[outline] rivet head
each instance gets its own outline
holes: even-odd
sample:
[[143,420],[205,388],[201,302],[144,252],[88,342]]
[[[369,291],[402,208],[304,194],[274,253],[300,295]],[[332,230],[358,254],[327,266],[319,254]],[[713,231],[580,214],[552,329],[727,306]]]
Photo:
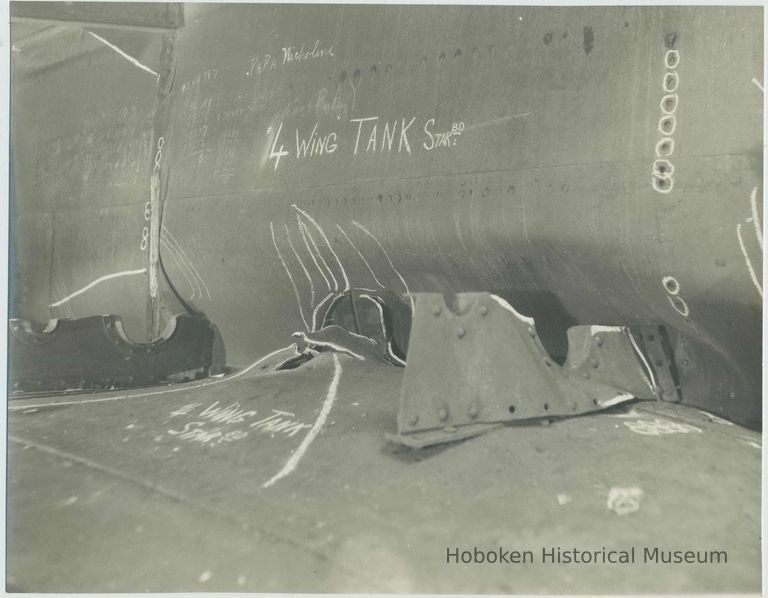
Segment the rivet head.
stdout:
[[596,336],[598,337],[595,337],[595,342],[598,346],[602,346],[603,344],[603,340],[600,336]]
[[592,358],[591,363],[592,368],[598,368],[599,364],[598,360]]
[[531,337],[535,337],[536,335],[536,333],[534,329],[529,327],[528,332]]
[[437,306],[433,308],[433,313],[436,317],[440,315],[442,310],[441,307]]
[[737,395],[736,394],[735,392],[730,392],[729,394],[729,398],[731,399],[735,399]]
[[478,416],[479,412],[478,408],[474,405],[469,407],[469,414],[472,418],[476,418]]
[[419,416],[417,415],[411,415],[409,419],[409,423],[412,427],[413,426],[417,424],[419,420]]
[[488,310],[487,306],[484,305],[479,308],[479,311],[482,316],[486,316],[488,314]]
[[590,376],[589,372],[583,372],[582,375],[585,379],[589,379],[590,377]]
[[447,420],[448,416],[448,410],[444,408],[440,408],[438,412],[438,416],[441,422]]
[[683,366],[688,367],[690,364],[689,360],[684,358],[681,362]]
[[545,363],[548,367],[551,366],[551,362],[550,359],[546,358],[545,359]]
[[466,332],[466,331],[464,328],[460,327],[457,330],[457,334],[458,338],[462,338],[465,336]]

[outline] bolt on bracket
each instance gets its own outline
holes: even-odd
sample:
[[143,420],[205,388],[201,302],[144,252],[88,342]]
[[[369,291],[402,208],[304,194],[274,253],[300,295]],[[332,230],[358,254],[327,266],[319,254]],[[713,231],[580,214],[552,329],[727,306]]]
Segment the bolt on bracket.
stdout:
[[451,310],[441,294],[427,293],[417,295],[397,421],[398,433],[386,437],[392,442],[416,448],[462,439],[477,435],[506,423],[571,416],[601,410],[630,399],[654,399],[659,397],[648,363],[628,327],[578,326],[568,329],[569,353],[562,367],[553,360],[538,337],[534,320],[519,313],[501,297],[487,293],[457,293]]

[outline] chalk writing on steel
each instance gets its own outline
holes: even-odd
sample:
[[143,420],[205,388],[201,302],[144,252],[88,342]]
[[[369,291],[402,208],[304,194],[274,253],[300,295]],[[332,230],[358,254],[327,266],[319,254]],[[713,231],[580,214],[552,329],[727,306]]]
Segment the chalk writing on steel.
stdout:
[[335,56],[334,46],[325,44],[320,40],[315,40],[311,47],[304,43],[299,46],[291,45],[282,46],[278,54],[266,53],[251,57],[249,67],[244,74],[249,77],[260,75],[267,72],[273,71],[279,67],[287,66],[315,61],[324,58]]
[[455,147],[466,128],[464,121],[454,121],[447,125],[439,125],[435,118],[430,118],[422,124],[421,131],[423,142],[419,144],[416,138],[418,129],[415,116],[398,117],[390,120],[375,115],[350,119],[340,128],[330,128],[317,120],[311,127],[297,127],[293,129],[292,139],[284,137],[285,122],[281,120],[278,124],[267,128],[269,148],[268,159],[273,161],[275,171],[283,158],[292,158],[298,161],[345,152],[353,157],[365,155],[398,154],[409,157],[417,150],[430,151],[440,148],[449,149]]
[[752,263],[741,229],[743,224],[747,224],[751,222],[753,226],[757,243],[759,249],[756,253],[758,256],[762,254],[763,244],[762,228],[760,222],[761,218],[757,209],[757,191],[758,187],[754,187],[750,196],[750,205],[751,215],[742,222],[739,222],[736,227],[736,234],[740,250],[745,262],[746,267],[753,285],[762,298],[763,294],[762,287],[755,268]]
[[201,402],[188,404],[173,411],[169,416],[192,419],[177,427],[166,432],[172,437],[209,446],[213,446],[246,438],[252,432],[274,435],[278,433],[290,438],[312,425],[297,421],[295,414],[288,411],[273,409],[259,419],[253,420],[260,414],[257,410],[244,408],[237,402],[227,405],[222,405],[219,400],[201,409]]
[[424,148],[428,151],[438,148],[445,147],[452,147],[456,145],[457,138],[463,133],[465,126],[463,121],[452,123],[450,130],[442,132],[437,132],[432,129],[435,124],[435,119],[431,117],[424,125],[424,132],[428,139],[423,144]]
[[665,276],[662,280],[662,284],[668,295],[667,296],[671,306],[681,315],[686,318],[690,315],[690,310],[686,300],[679,296],[680,288],[680,284],[674,276]]

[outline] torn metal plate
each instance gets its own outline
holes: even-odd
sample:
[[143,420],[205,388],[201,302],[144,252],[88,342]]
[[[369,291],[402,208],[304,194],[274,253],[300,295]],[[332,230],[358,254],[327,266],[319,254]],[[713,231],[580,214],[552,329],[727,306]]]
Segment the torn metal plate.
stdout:
[[538,338],[534,320],[519,313],[503,299],[489,293],[462,293],[454,296],[450,308],[441,294],[419,294],[417,299],[398,416],[398,434],[388,438],[394,442],[419,447],[450,441],[481,433],[501,423],[575,415],[603,409],[632,398],[655,399],[657,393],[644,360],[627,327],[578,326],[569,330],[569,355],[562,366],[554,361]]

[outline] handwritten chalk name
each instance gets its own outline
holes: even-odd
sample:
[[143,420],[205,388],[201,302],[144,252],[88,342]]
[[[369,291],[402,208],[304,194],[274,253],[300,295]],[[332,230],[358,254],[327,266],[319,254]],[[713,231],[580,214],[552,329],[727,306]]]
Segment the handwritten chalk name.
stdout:
[[280,66],[290,65],[298,63],[302,63],[328,57],[334,57],[335,54],[333,45],[325,47],[320,40],[316,40],[311,49],[308,50],[305,43],[298,47],[290,45],[282,47],[280,53],[280,57],[271,53],[267,53],[251,57],[250,62],[250,66],[244,75],[249,77],[262,74],[274,70]]
[[302,62],[329,56],[331,57],[335,56],[334,49],[332,45],[327,48],[322,47],[320,40],[316,40],[312,50],[306,50],[304,43],[298,48],[292,46],[282,47],[283,64],[295,62]]
[[[347,139],[346,144],[353,157],[366,154],[400,154],[411,156],[418,146],[414,142],[416,116],[385,120],[377,116],[348,119],[348,124],[352,126],[342,133],[334,129],[321,128],[320,122],[315,122],[311,129],[298,127],[294,129],[295,150],[286,147],[281,138],[284,124],[281,120],[276,130],[272,127],[267,128],[268,134],[274,133],[268,158],[274,161],[274,170],[277,170],[282,158],[292,157],[298,161],[334,154],[345,145],[342,136]],[[453,148],[464,131],[464,121],[452,122],[449,129],[439,130],[433,117],[423,123],[424,141],[421,145],[427,152],[438,148]]]
[[276,59],[270,54],[256,56],[251,58],[251,62],[249,70],[246,72],[246,76],[259,75],[265,72],[273,70],[277,67]]
[[279,118],[284,120],[293,116],[303,116],[311,114],[316,116],[335,117],[338,119],[345,118],[349,112],[349,102],[344,101],[344,97],[341,91],[341,85],[338,85],[335,93],[332,98],[330,93],[327,88],[323,87],[317,93],[317,99],[303,104],[300,100],[294,100],[277,113]]

